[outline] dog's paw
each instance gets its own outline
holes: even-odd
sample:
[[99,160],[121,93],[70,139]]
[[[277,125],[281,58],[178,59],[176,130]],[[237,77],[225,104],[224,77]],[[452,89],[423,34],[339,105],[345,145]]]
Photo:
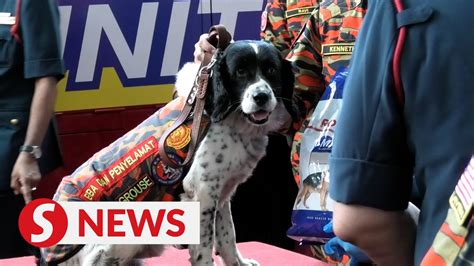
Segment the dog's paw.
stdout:
[[252,259],[248,259],[244,258],[239,265],[242,266],[258,266],[260,265],[257,261]]

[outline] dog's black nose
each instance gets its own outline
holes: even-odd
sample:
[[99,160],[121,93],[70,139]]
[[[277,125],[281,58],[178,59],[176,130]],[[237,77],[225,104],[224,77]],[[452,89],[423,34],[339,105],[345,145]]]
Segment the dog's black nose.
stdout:
[[260,106],[266,104],[269,99],[269,95],[266,93],[261,92],[257,92],[252,95],[253,98],[255,103]]

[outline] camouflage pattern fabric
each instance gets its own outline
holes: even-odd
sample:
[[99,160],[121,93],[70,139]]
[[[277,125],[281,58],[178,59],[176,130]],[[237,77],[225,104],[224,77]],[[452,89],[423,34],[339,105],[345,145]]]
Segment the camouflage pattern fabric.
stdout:
[[298,184],[300,179],[298,168],[299,162],[299,150],[302,135],[311,116],[314,108],[338,68],[348,66],[351,57],[354,44],[367,9],[367,3],[363,0],[352,0],[348,1],[334,0],[327,0],[320,2],[319,7],[314,10],[297,40],[294,44],[287,58],[293,65],[296,77],[295,88],[295,100],[299,109],[300,120],[294,122],[292,129],[296,132],[294,138],[291,157],[295,179]]
[[271,43],[278,48],[284,57],[289,53],[291,45],[297,38],[301,30],[310,16],[313,10],[317,7],[320,0],[268,0],[265,10],[262,14],[261,29],[261,39]]
[[447,216],[441,227],[436,235],[432,245],[421,262],[421,266],[429,266],[434,265],[439,266],[456,265],[454,266],[470,265],[474,265],[474,155],[459,180],[454,191],[449,199],[450,205]]
[[423,259],[420,266],[430,266],[434,265],[438,266],[459,265],[474,265],[474,216],[472,216],[468,224],[467,228],[459,225],[455,217],[454,210],[450,208],[446,219],[442,225],[432,245]]
[[[160,137],[181,113],[185,103],[185,97],[179,97],[170,102],[129,132],[95,154],[70,175],[63,178],[55,194],[53,199],[57,201],[171,201],[176,199],[177,189],[181,184],[184,173],[183,169],[174,169],[162,164],[158,151],[158,142]],[[187,153],[191,136],[191,121],[177,128],[167,139],[165,147],[170,159],[182,164]],[[59,245],[41,250],[44,261],[58,263],[69,258],[81,249],[82,245]]]

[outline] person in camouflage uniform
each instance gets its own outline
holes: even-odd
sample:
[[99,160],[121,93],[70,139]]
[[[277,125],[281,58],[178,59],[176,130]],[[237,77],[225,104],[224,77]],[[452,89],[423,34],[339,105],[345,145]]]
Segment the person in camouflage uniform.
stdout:
[[[295,87],[295,97],[296,105],[299,109],[299,120],[294,121],[292,128],[294,133],[291,160],[295,179],[298,185],[300,181],[299,170],[299,152],[302,135],[318,101],[335,72],[338,68],[349,65],[354,43],[367,8],[367,1],[359,0],[344,1],[328,0],[320,2],[312,0],[314,9],[307,20],[302,16],[299,24],[284,17],[288,10],[295,10],[286,8],[291,4],[299,8],[304,6],[308,7],[310,1],[290,1],[277,0],[269,0],[265,11],[262,17],[262,28],[261,37],[277,46],[284,55],[288,51],[287,59],[293,63],[296,78]],[[296,5],[295,2],[302,2]],[[291,39],[299,37],[295,40]]]
[[[367,2],[362,0],[341,1],[327,0],[323,1],[269,0],[262,15],[261,38],[275,45],[287,59],[292,62],[296,78],[294,91],[295,103],[299,110],[299,119],[294,121],[289,131],[293,138],[291,157],[292,169],[296,183],[300,185],[299,164],[299,154],[302,135],[321,96],[338,68],[348,66],[352,53],[353,46],[367,8]],[[316,258],[330,262],[345,265],[350,264],[350,259],[346,254],[339,260],[333,260],[323,253],[321,245],[310,245],[308,250],[303,252],[309,254]]]
[[262,13],[261,30],[261,39],[273,44],[274,46],[278,48],[284,57],[287,56],[294,41],[296,41],[301,30],[313,11],[318,7],[320,0],[268,0],[264,12]]

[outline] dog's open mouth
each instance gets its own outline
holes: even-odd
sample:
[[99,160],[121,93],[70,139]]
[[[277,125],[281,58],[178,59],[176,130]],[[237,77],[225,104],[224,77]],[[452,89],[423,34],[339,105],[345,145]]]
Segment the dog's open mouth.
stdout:
[[267,122],[271,113],[267,111],[261,110],[249,114],[245,114],[249,121],[255,124],[263,124]]

